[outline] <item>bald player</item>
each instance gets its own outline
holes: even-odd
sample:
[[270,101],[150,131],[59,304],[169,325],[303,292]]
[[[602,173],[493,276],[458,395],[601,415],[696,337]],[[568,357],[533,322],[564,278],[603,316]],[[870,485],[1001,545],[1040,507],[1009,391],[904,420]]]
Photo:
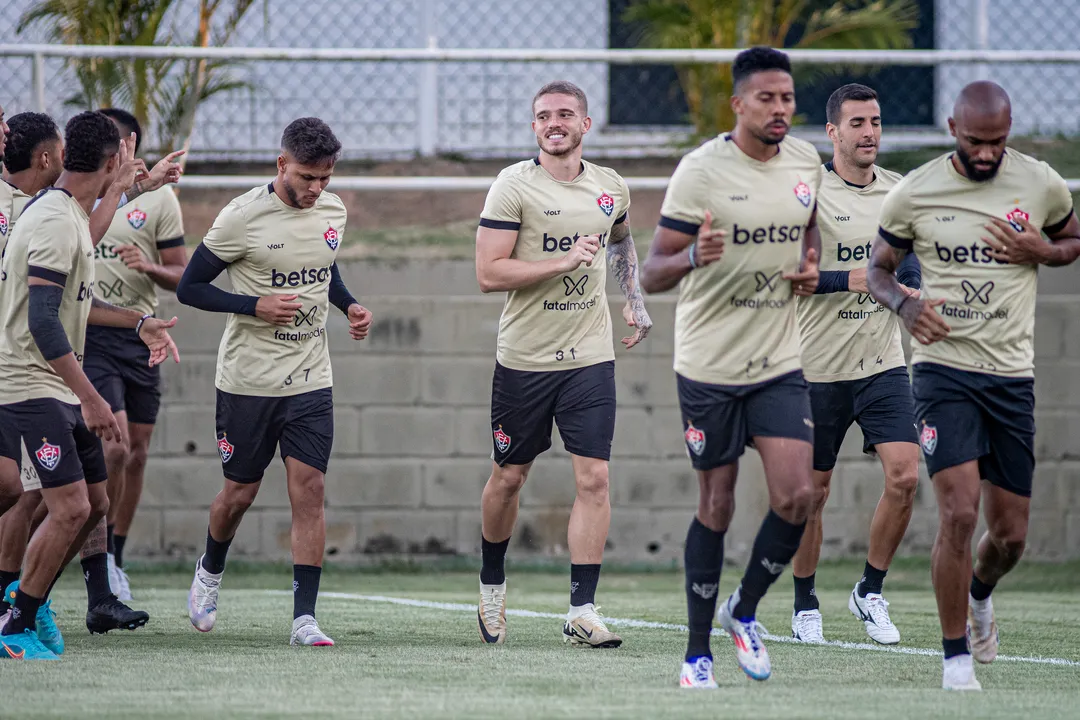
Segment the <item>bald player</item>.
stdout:
[[[932,557],[932,575],[943,635],[943,689],[981,690],[971,659],[989,664],[998,652],[998,633],[991,600],[992,588],[1020,561],[1027,534],[1034,466],[1033,338],[1038,266],[1067,266],[1080,255],[1080,227],[1065,180],[1048,165],[1005,146],[1011,125],[1011,103],[1005,91],[993,82],[980,81],[963,88],[948,124],[956,140],[955,150],[912,171],[885,199],[868,272],[868,283],[873,296],[899,316],[918,343],[913,352],[913,388],[921,445],[936,492],[940,522]],[[909,251],[919,256],[923,272],[922,298],[913,298],[900,287],[893,273]],[[971,543],[979,515],[980,496],[987,526],[972,563]]]
[[661,218],[643,271],[642,286],[650,293],[680,286],[675,319],[675,369],[687,451],[700,483],[699,507],[687,534],[685,553],[689,637],[679,685],[684,688],[716,688],[709,640],[723,558],[723,540],[732,518],[739,459],[748,443],[756,447],[762,459],[771,507],[760,528],[739,588],[719,607],[718,620],[734,640],[738,663],[749,677],[763,681],[771,675],[770,660],[756,626],[756,606],[799,548],[814,493],[811,474],[813,430],[809,393],[801,365],[794,295],[811,295],[817,286],[820,243],[815,219],[821,174],[821,160],[811,144],[787,136],[795,109],[794,86],[787,54],[758,46],[738,54],[733,65],[735,128],[685,155],[673,175],[661,211]]
[[[280,447],[291,504],[294,608],[290,645],[332,646],[335,642],[321,630],[314,616],[325,543],[324,482],[334,435],[333,380],[327,336],[328,311],[332,305],[348,317],[352,339],[364,340],[373,316],[348,293],[335,262],[347,221],[346,207],[338,196],[326,191],[342,146],[326,123],[312,116],[292,121],[283,132],[275,179],[236,198],[223,209],[194,254],[177,289],[179,301],[200,309],[229,314],[218,354],[216,422],[217,443],[225,479],[224,486],[211,505],[205,552],[198,560],[188,599],[189,619],[197,630],[208,633],[215,625],[219,591],[229,546],[246,512],[257,495],[265,470]],[[235,291],[231,294],[210,284],[225,270]]]
[[[914,424],[914,408],[898,320],[869,296],[865,278],[871,241],[877,233],[879,209],[888,191],[900,181],[901,175],[876,166],[882,119],[876,91],[864,85],[847,84],[834,91],[826,103],[827,130],[835,152],[826,165],[818,201],[818,221],[822,242],[821,275],[816,295],[797,299],[804,372],[809,383],[814,423],[814,503],[799,550],[792,561],[795,596],[792,624],[793,637],[808,642],[823,642],[822,617],[815,589],[815,575],[822,543],[822,515],[838,453],[849,427],[857,422],[862,432],[864,452],[878,454],[884,472],[885,486],[871,524],[868,552],[862,577],[849,596],[849,607],[875,642],[897,644],[901,636],[892,621],[882,592],[885,575],[910,521],[918,479],[918,447]],[[902,286],[919,287],[918,264],[911,254],[899,270]]]
[[635,334],[621,341],[628,350],[645,338],[652,324],[638,285],[638,262],[628,216],[630,200],[627,184],[615,171],[582,160],[582,139],[591,127],[586,94],[573,83],[558,81],[543,86],[532,100],[533,128],[540,151],[537,157],[504,168],[490,189],[475,238],[477,278],[482,292],[507,292],[500,323],[491,401],[492,471],[482,495],[482,557],[478,627],[482,643],[503,643],[506,638],[506,584],[504,559],[518,513],[519,495],[536,457],[550,448],[553,422],[571,456],[577,493],[567,529],[570,558],[570,606],[563,628],[564,642],[595,647],[618,647],[623,640],[607,628],[593,604],[610,521],[608,464],[615,423],[615,390],[612,327],[605,289],[609,267],[628,300],[622,315]]

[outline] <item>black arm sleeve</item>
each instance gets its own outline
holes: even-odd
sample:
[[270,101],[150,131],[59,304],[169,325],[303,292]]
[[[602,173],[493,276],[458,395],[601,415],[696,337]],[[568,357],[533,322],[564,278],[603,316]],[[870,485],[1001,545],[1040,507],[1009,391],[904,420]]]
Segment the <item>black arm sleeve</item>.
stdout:
[[73,352],[68,338],[59,318],[59,309],[63,298],[64,288],[53,285],[29,285],[28,327],[35,342],[46,362],[55,360]]
[[909,252],[903,259],[897,269],[896,276],[899,283],[913,289],[917,290],[921,288],[921,266],[915,254]]
[[331,277],[328,290],[328,295],[330,303],[341,310],[344,314],[348,315],[348,309],[353,303],[358,304],[357,300],[352,296],[341,278],[339,269],[335,262],[331,267]]
[[818,284],[814,294],[828,294],[840,292],[847,292],[849,289],[849,271],[820,271]]
[[211,284],[227,266],[201,243],[191,257],[176,290],[177,297],[181,303],[206,311],[235,314],[255,315],[258,297],[227,292]]

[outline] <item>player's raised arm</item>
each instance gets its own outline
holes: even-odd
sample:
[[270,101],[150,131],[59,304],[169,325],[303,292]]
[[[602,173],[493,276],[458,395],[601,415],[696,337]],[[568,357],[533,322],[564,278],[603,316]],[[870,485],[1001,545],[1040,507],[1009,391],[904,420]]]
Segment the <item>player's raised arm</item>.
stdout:
[[621,339],[627,350],[644,340],[652,326],[652,321],[646,309],[640,286],[638,260],[635,244],[631,234],[628,212],[624,212],[620,221],[613,226],[608,239],[607,250],[607,257],[609,269],[616,278],[623,293],[627,300],[623,313],[628,326],[636,329],[633,336]]

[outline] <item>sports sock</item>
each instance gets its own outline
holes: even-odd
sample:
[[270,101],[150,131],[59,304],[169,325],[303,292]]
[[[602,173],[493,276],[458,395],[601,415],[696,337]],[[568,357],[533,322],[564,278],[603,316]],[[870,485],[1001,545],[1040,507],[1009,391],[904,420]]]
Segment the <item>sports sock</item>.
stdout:
[[751,556],[740,585],[738,601],[732,611],[733,616],[742,621],[747,621],[755,617],[756,609],[760,600],[791,560],[798,548],[806,525],[805,521],[797,525],[786,521],[770,509],[763,522],[754,543]]
[[49,597],[53,588],[54,588],[64,571],[65,567],[61,567],[56,574],[41,599],[41,602],[45,602]]
[[114,532],[114,524],[107,524],[107,553],[115,555]]
[[865,598],[869,593],[881,594],[884,580],[888,570],[880,570],[871,565],[869,561],[866,561],[863,576],[859,582],[858,597]]
[[984,601],[990,597],[995,585],[984,583],[973,572],[970,588],[970,593],[973,599],[977,601]]
[[793,575],[794,586],[795,590],[794,609],[796,613],[804,611],[819,610],[819,602],[816,595],[815,582],[816,572],[807,577],[801,578]]
[[968,643],[966,636],[962,636],[954,639],[943,638],[942,642],[945,659],[960,655],[970,654]]
[[601,564],[571,564],[570,607],[579,607],[595,602],[595,593],[600,573]]
[[113,537],[115,563],[117,567],[123,567],[123,552],[127,537],[126,535],[122,535],[114,534]]
[[316,603],[321,577],[321,567],[306,565],[293,564],[294,578],[293,582],[294,600],[294,619],[304,615],[314,616]]
[[689,636],[685,659],[689,661],[699,656],[711,656],[710,635],[717,602],[718,586],[722,568],[724,551],[724,531],[718,532],[704,526],[695,515],[689,527],[684,550],[685,586],[687,599]]
[[226,558],[232,539],[222,541],[218,541],[213,538],[208,527],[205,551],[202,561],[202,567],[206,572],[217,575],[222,573],[224,569]]
[[19,580],[20,576],[20,571],[6,571],[0,570],[0,594],[4,594],[0,599],[0,614],[6,612],[11,606],[8,602],[9,599],[6,594],[6,588],[13,582]]
[[3,635],[12,635],[20,633],[26,630],[36,630],[36,614],[43,600],[28,595],[20,588],[17,592],[11,616],[3,631]]
[[504,563],[510,537],[500,542],[491,542],[482,537],[482,568],[480,574],[480,583],[487,585],[501,585],[505,580],[505,572]]
[[86,584],[88,601],[88,609],[92,609],[105,600],[112,594],[110,586],[106,552],[102,552],[81,560],[83,575]]

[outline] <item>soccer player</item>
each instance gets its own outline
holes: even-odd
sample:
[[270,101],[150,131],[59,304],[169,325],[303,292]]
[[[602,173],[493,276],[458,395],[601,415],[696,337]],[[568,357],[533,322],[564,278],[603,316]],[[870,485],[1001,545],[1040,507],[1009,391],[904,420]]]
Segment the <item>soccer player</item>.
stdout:
[[[822,617],[813,583],[822,543],[822,514],[838,452],[851,423],[857,422],[863,433],[864,451],[877,453],[885,474],[885,487],[871,524],[869,546],[863,576],[849,597],[849,610],[864,623],[868,636],[882,644],[897,644],[901,636],[891,620],[882,591],[884,577],[910,520],[918,479],[918,447],[914,424],[914,409],[898,321],[870,297],[865,280],[871,242],[876,234],[879,210],[886,194],[902,177],[875,165],[881,134],[881,113],[875,90],[861,84],[847,84],[834,91],[826,104],[827,132],[833,143],[833,159],[825,164],[816,217],[822,240],[821,273],[816,295],[797,299],[797,314],[801,331],[803,371],[809,383],[814,424],[814,501],[799,551],[792,560],[795,596],[792,624],[793,637],[808,642],[823,642]],[[900,268],[901,284],[919,287],[918,266],[912,254]]]
[[[119,442],[104,442],[110,501],[107,530],[111,586],[122,601],[131,600],[128,576],[123,569],[123,548],[141,494],[148,450],[160,404],[160,367],[148,364],[148,349],[131,329],[93,326],[87,329],[84,369],[94,386],[109,403],[122,431]],[[155,314],[158,306],[157,287],[174,292],[187,263],[180,205],[173,189],[167,186],[144,195],[116,210],[109,232],[95,248],[96,290],[105,301],[137,310],[141,314]],[[114,122],[123,136],[136,136],[136,154],[141,144],[142,130],[137,119],[126,111],[114,108],[100,110]]]
[[820,243],[815,219],[822,164],[813,145],[787,136],[796,104],[789,57],[771,48],[757,47],[738,53],[733,65],[735,128],[695,149],[681,160],[671,180],[661,210],[661,217],[641,278],[646,292],[661,292],[679,285],[675,322],[674,360],[686,445],[700,484],[699,506],[688,532],[684,554],[690,633],[679,685],[685,688],[716,688],[709,640],[723,558],[723,539],[732,517],[738,461],[748,443],[756,447],[763,462],[771,507],[758,533],[740,587],[719,607],[718,620],[734,640],[738,664],[751,679],[767,680],[772,668],[755,622],[757,604],[797,551],[814,495],[811,474],[813,426],[808,388],[802,374],[794,295],[812,295],[817,284]]
[[[912,382],[922,450],[936,491],[940,523],[932,555],[932,576],[943,635],[943,689],[980,690],[971,658],[989,664],[998,652],[998,634],[990,592],[1021,558],[1027,533],[1034,466],[1034,425],[1033,340],[1038,265],[1064,266],[1080,256],[1080,227],[1066,183],[1050,166],[1005,146],[1011,125],[1011,105],[1007,93],[993,82],[979,81],[963,88],[948,123],[956,142],[955,150],[912,171],[887,195],[868,271],[869,289],[877,300],[898,314],[916,341]],[[920,256],[923,276],[922,298],[912,298],[900,288],[893,273],[908,251]],[[971,543],[979,515],[980,495],[987,527],[972,562]]]
[[[256,497],[265,470],[279,446],[286,470],[292,517],[294,615],[290,645],[329,646],[334,644],[315,621],[315,609],[325,542],[324,479],[333,440],[332,376],[326,325],[330,304],[347,316],[353,340],[364,340],[373,316],[352,297],[342,281],[335,261],[348,218],[341,198],[326,190],[342,145],[323,121],[309,117],[292,121],[283,132],[276,179],[233,200],[223,209],[193,256],[176,292],[181,302],[206,311],[229,313],[218,356],[216,435],[225,478],[224,487],[211,506],[205,552],[197,563],[188,601],[190,622],[202,633],[214,629],[218,598],[228,548],[245,513]],[[228,293],[210,284],[225,269],[236,293]]]
[[645,338],[652,324],[638,285],[638,262],[628,216],[630,200],[626,183],[615,171],[582,160],[582,139],[591,127],[586,94],[572,82],[556,81],[543,86],[532,100],[533,128],[540,151],[537,157],[504,168],[490,189],[475,239],[477,280],[482,291],[508,293],[501,317],[491,399],[492,473],[482,494],[482,554],[478,630],[484,643],[504,643],[506,592],[504,559],[518,512],[519,494],[536,457],[550,447],[553,421],[572,459],[577,495],[569,521],[570,607],[563,629],[564,641],[595,647],[618,647],[623,640],[604,625],[594,601],[610,519],[608,464],[615,423],[615,389],[612,327],[605,288],[609,265],[628,301],[623,316],[635,334],[621,341],[629,350]]
[[[135,328],[151,348],[150,362],[159,363],[170,354],[180,359],[166,328],[175,324],[116,307],[94,298],[93,246],[89,217],[93,204],[118,179],[126,186],[134,180],[135,166],[114,125],[102,114],[87,112],[74,116],[66,126],[64,170],[54,187],[28,204],[6,249],[0,276],[0,385],[7,403],[0,406],[0,444],[9,458],[22,441],[30,451],[49,513],[28,547],[24,572],[0,639],[0,645],[12,658],[55,659],[64,648],[45,644],[59,639],[46,598],[62,567],[75,555],[107,509],[103,453],[98,436],[114,437],[119,429],[107,404],[93,388],[80,367],[87,321]],[[104,587],[92,588],[91,601],[110,622],[122,620],[120,610],[133,613],[110,593],[106,573],[98,573]],[[106,560],[103,550],[92,559],[103,568]],[[45,620],[51,627],[39,635],[38,622]],[[128,622],[145,621],[145,612]],[[86,616],[89,627],[95,613]]]

